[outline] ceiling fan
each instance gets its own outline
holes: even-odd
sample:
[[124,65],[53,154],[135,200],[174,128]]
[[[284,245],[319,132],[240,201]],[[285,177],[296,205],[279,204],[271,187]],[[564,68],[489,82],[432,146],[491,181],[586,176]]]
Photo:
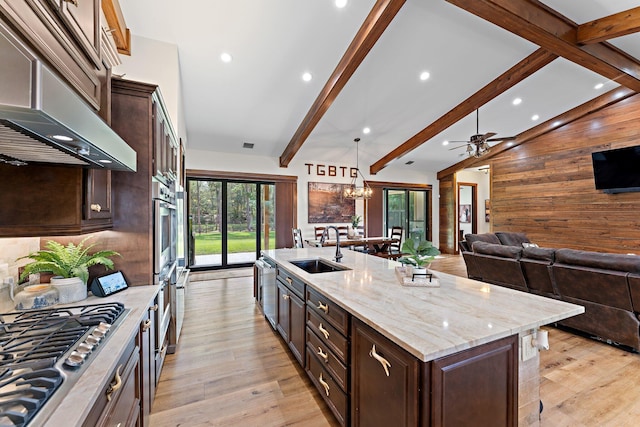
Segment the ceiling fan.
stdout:
[[480,157],[489,151],[491,147],[488,142],[512,140],[516,139],[513,137],[491,138],[498,134],[494,132],[490,132],[483,134],[479,134],[479,109],[476,109],[476,134],[472,135],[471,136],[468,141],[449,141],[453,143],[464,143],[462,145],[448,149],[453,150],[466,147],[466,154],[477,158]]

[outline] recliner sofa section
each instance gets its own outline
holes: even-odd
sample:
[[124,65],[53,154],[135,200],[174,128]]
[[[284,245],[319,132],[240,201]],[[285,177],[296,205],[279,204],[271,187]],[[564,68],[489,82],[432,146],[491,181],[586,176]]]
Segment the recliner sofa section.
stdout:
[[560,324],[586,333],[601,340],[627,346],[640,352],[640,256],[552,248],[522,247],[522,243],[530,243],[522,233],[506,233],[517,234],[498,239],[498,233],[486,235],[466,235],[466,242],[461,242],[460,247],[467,266],[469,277],[478,280],[569,302],[584,306],[586,313],[561,321]]

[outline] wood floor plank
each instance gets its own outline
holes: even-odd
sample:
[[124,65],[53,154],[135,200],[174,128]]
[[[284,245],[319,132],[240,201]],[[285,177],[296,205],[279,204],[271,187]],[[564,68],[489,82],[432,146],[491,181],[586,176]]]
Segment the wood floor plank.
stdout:
[[[270,327],[256,306],[252,294],[253,284],[251,276],[193,282],[187,291],[185,321],[176,354],[167,356],[152,410],[151,423],[153,427],[178,426],[285,426],[336,427],[337,423],[306,375],[289,353],[287,346]],[[549,327],[550,350],[541,353],[541,398],[545,406],[541,418],[541,427],[616,427],[640,425],[640,356],[620,349],[554,328]],[[466,270],[461,256],[444,256],[433,261],[432,269],[466,277]]]

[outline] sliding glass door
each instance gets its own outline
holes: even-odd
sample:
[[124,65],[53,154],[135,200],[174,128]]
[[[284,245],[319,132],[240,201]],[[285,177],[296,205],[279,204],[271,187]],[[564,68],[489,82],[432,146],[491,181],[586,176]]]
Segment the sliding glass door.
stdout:
[[429,240],[428,225],[428,190],[392,189],[384,189],[385,216],[384,221],[388,236],[392,226],[399,226],[403,227],[403,238],[411,237],[415,240]]
[[273,209],[275,197],[275,185],[271,183],[193,178],[188,178],[189,199],[188,210],[191,260],[190,267],[194,268],[211,269],[251,265],[257,258],[261,250],[273,248],[275,241],[275,218]]

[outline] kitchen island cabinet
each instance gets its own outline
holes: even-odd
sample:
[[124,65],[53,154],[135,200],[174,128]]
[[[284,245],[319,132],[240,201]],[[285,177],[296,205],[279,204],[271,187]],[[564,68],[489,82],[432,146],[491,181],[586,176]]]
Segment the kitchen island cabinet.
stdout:
[[287,344],[291,351],[302,367],[305,367],[305,304],[302,298],[304,294],[305,284],[297,279],[293,279],[292,277],[286,270],[277,269],[277,319],[276,328]]
[[[539,327],[584,312],[584,307],[446,274],[435,272],[441,286],[433,288],[400,285],[395,273],[396,262],[351,251],[345,251],[342,264],[347,270],[311,274],[297,267],[289,261],[320,258],[331,263],[334,250],[323,248],[265,250],[262,254],[291,275],[292,279],[305,283],[306,289],[326,299],[322,304],[307,302],[307,355],[309,376],[334,411],[349,411],[348,415],[336,417],[342,424],[358,426],[393,425],[424,426],[489,425],[537,425],[537,386],[532,397],[519,392],[523,385],[538,384],[537,357],[523,362],[518,359],[520,336],[528,335]],[[318,339],[332,352],[339,358],[346,354],[347,391],[341,395],[332,390],[340,391],[339,382],[314,351]],[[342,322],[321,314],[326,300],[345,312],[351,323],[343,342],[322,340],[324,328],[332,339],[337,333],[335,325]],[[520,406],[519,398],[535,399],[534,404],[527,400]],[[521,364],[527,367],[526,374],[519,370]]]

